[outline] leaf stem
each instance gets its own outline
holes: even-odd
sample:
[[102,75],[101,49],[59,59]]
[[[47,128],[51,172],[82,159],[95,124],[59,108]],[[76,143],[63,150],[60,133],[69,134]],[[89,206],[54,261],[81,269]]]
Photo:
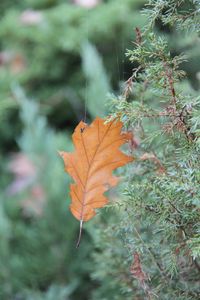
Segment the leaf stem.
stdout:
[[76,246],[76,248],[78,248],[80,244],[82,233],[83,224],[83,220],[80,220],[80,224],[79,235],[78,240]]

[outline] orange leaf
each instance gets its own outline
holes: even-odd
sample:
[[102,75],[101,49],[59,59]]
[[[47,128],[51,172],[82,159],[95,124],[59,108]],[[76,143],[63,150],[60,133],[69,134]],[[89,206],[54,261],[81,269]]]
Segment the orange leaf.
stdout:
[[73,142],[76,150],[72,153],[60,152],[65,164],[65,171],[68,172],[73,179],[75,183],[70,185],[70,193],[72,201],[70,209],[75,218],[79,220],[82,228],[82,223],[91,219],[96,214],[95,209],[103,207],[109,200],[103,195],[107,190],[114,186],[118,183],[118,178],[111,175],[113,170],[124,165],[132,160],[132,158],[126,155],[119,150],[119,147],[128,141],[133,136],[129,133],[120,133],[123,125],[122,121],[116,120],[112,121],[105,124],[105,120],[97,117],[90,126],[81,121],[78,126],[77,126],[73,135]]

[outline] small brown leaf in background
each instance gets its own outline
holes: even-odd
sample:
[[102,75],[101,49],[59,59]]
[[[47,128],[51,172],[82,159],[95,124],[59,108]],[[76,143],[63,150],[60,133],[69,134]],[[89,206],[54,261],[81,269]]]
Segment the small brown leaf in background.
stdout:
[[20,201],[20,205],[25,216],[32,216],[41,217],[43,212],[43,208],[46,201],[46,197],[45,192],[42,186],[39,181],[36,168],[32,161],[23,153],[14,154],[8,166],[9,171],[14,175],[13,182],[8,186],[6,191],[8,196],[11,196],[22,193],[23,197]]
[[142,269],[140,258],[140,256],[138,252],[135,252],[133,255],[134,259],[131,267],[130,272],[133,278],[137,279],[139,283],[139,284],[143,290],[146,295],[146,298],[149,300],[155,299],[155,296],[157,299],[157,295],[153,293],[147,283],[147,282],[149,279],[149,277],[147,275]]
[[144,281],[148,279],[147,275],[143,272],[141,265],[139,253],[137,252],[136,252],[133,254],[134,258],[130,271],[131,275],[141,283],[142,283],[143,285]]
[[31,161],[26,155],[22,153],[14,154],[8,166],[8,170],[14,175],[14,178],[11,184],[7,187],[7,191],[8,195],[13,195],[22,191],[30,185],[34,180],[36,176],[36,169],[34,165]]

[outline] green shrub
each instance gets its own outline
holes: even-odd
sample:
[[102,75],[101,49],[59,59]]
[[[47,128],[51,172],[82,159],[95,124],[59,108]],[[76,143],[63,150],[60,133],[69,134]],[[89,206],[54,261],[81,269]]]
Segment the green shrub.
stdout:
[[[116,219],[109,219],[109,224],[97,224],[101,229],[89,230],[95,241],[97,251],[93,254],[96,268],[92,272],[92,277],[99,282],[99,288],[93,292],[93,299],[120,299],[199,299],[200,293],[199,285],[200,265],[199,229],[200,225],[200,190],[199,186],[200,174],[200,163],[199,159],[200,151],[200,100],[195,90],[191,88],[187,82],[187,78],[181,68],[185,63],[188,69],[191,63],[190,54],[193,48],[199,47],[198,27],[199,21],[199,1],[150,1],[145,13],[149,21],[143,31],[137,30],[137,38],[133,49],[127,50],[127,56],[131,62],[137,63],[132,76],[127,82],[124,93],[119,97],[112,97],[112,118],[119,117],[123,120],[125,127],[134,133],[133,142],[129,146],[129,150],[135,158],[135,162],[124,171],[124,182],[128,182],[124,188],[124,195],[117,198],[111,206],[116,213]],[[190,33],[184,55],[177,55],[170,51],[168,40],[170,36],[167,30],[182,38]],[[139,254],[142,271],[130,271],[139,266],[132,262],[134,256]],[[158,31],[157,23],[164,33]],[[197,68],[192,71],[197,75]]]

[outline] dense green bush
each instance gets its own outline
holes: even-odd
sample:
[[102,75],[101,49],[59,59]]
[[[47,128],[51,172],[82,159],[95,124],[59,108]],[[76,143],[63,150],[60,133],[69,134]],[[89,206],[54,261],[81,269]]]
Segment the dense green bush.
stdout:
[[[11,168],[15,175],[12,182],[1,196],[1,224],[0,234],[1,238],[0,257],[1,257],[0,266],[1,271],[0,276],[1,285],[0,290],[0,299],[15,299],[16,296],[20,299],[47,299],[55,299],[56,292],[61,294],[60,299],[67,299],[66,297],[74,293],[77,288],[84,295],[91,285],[87,282],[89,266],[90,244],[86,242],[87,236],[83,242],[82,251],[75,252],[75,240],[77,232],[77,224],[68,211],[69,198],[66,202],[66,188],[69,184],[68,180],[63,181],[63,168],[60,160],[57,154],[57,150],[66,147],[71,148],[71,143],[67,136],[63,136],[48,129],[45,118],[39,115],[39,111],[38,104],[26,99],[19,87],[15,87],[14,92],[20,106],[20,115],[24,128],[20,138],[18,140],[18,144],[21,151],[22,159],[15,158]],[[34,165],[33,171],[29,171],[25,173],[25,177],[22,177],[24,168],[29,170]],[[21,190],[15,189],[24,180],[25,184]],[[14,172],[16,167],[16,163],[20,163],[18,172]],[[85,264],[79,263],[86,260]]]
[[[64,0],[23,0],[14,1],[2,0],[0,4],[1,19],[0,24],[0,166],[1,170],[0,205],[0,300],[20,299],[24,300],[55,299],[61,300],[72,299],[116,300],[127,299],[199,299],[200,240],[199,231],[200,190],[199,155],[200,105],[198,96],[200,63],[199,44],[199,1],[150,0],[146,11],[138,12],[147,1],[139,0],[113,0],[105,1],[89,10]],[[111,191],[109,205],[100,211],[94,219],[86,224],[79,250],[74,250],[78,233],[78,223],[67,210],[70,200],[68,196],[69,179],[65,174],[56,150],[72,148],[71,137],[72,129],[80,119],[106,115],[109,111],[110,117],[120,116],[126,128],[134,133],[134,138],[128,149],[136,159],[119,173],[124,179],[117,192]],[[141,273],[136,273],[136,253],[140,258]],[[27,16],[31,12],[36,20],[31,25],[27,20]],[[108,92],[114,93],[107,99]]]
[[[1,97],[5,100],[12,98],[11,85],[16,81],[24,87],[28,95],[40,101],[42,112],[47,115],[51,125],[60,128],[66,128],[66,124],[73,125],[84,116],[84,99],[91,94],[86,95],[86,85],[93,81],[97,85],[96,77],[88,76],[86,68],[81,69],[82,61],[87,54],[83,47],[88,41],[95,46],[104,58],[104,63],[110,80],[114,89],[118,89],[119,71],[116,77],[116,70],[123,68],[122,63],[125,50],[133,33],[133,28],[138,24],[142,27],[145,18],[141,18],[137,10],[145,2],[140,0],[132,0],[118,1],[114,0],[97,6],[91,10],[72,4],[68,1],[19,1],[14,5],[9,5],[0,22],[0,47],[5,55],[3,67],[0,71],[0,78],[2,82]],[[14,118],[15,122],[20,122],[14,111],[7,119],[6,127],[0,129],[3,141],[9,143],[20,130],[18,125],[12,135],[10,131],[10,120]],[[106,93],[99,95],[98,99],[90,99],[95,102],[100,101],[105,102]],[[34,18],[33,23],[28,23],[30,18]],[[89,64],[93,65],[92,56]],[[98,74],[99,70],[97,68],[94,73]],[[2,1],[6,5],[8,1]]]
[[[80,251],[74,250],[79,226],[68,211],[69,200],[68,195],[69,181],[64,179],[63,167],[57,153],[59,149],[71,149],[70,135],[73,127],[86,113],[87,119],[96,115],[105,115],[106,109],[105,105],[107,92],[119,88],[119,72],[122,73],[124,52],[132,33],[132,29],[138,22],[143,26],[145,18],[141,18],[138,10],[145,1],[107,1],[90,10],[72,4],[72,1],[5,1],[0,2],[0,79],[1,83],[0,118],[0,166],[1,170],[0,233],[1,240],[0,249],[0,299],[7,299],[81,299],[88,299],[91,291],[97,285],[89,279],[92,266],[92,238],[85,232]],[[32,18],[36,21],[31,24],[28,20]]]
[[[93,271],[92,276],[100,282],[100,286],[93,294],[93,299],[191,299],[199,299],[200,295],[199,283],[200,273],[200,190],[199,186],[200,172],[200,163],[199,159],[200,151],[200,100],[198,94],[187,82],[187,78],[181,68],[184,64],[186,69],[190,69],[190,55],[193,49],[199,47],[199,1],[150,1],[145,13],[150,21],[142,32],[138,31],[135,47],[126,52],[130,62],[137,62],[138,66],[126,86],[123,95],[112,99],[112,118],[120,116],[128,130],[133,131],[134,137],[129,149],[135,158],[135,163],[127,168],[124,181],[128,182],[123,193],[125,197],[118,197],[112,205],[113,209],[118,211],[117,218],[110,221],[108,226],[100,223],[101,230],[97,229],[93,234],[98,251],[94,254],[94,259],[98,268]],[[169,51],[169,34],[165,33],[173,31],[178,36],[187,37],[187,46],[183,54],[179,55]],[[156,22],[166,32],[161,35],[155,27]],[[193,68],[194,76],[198,79],[197,69]],[[140,264],[138,268],[136,258],[138,254],[140,258]]]

